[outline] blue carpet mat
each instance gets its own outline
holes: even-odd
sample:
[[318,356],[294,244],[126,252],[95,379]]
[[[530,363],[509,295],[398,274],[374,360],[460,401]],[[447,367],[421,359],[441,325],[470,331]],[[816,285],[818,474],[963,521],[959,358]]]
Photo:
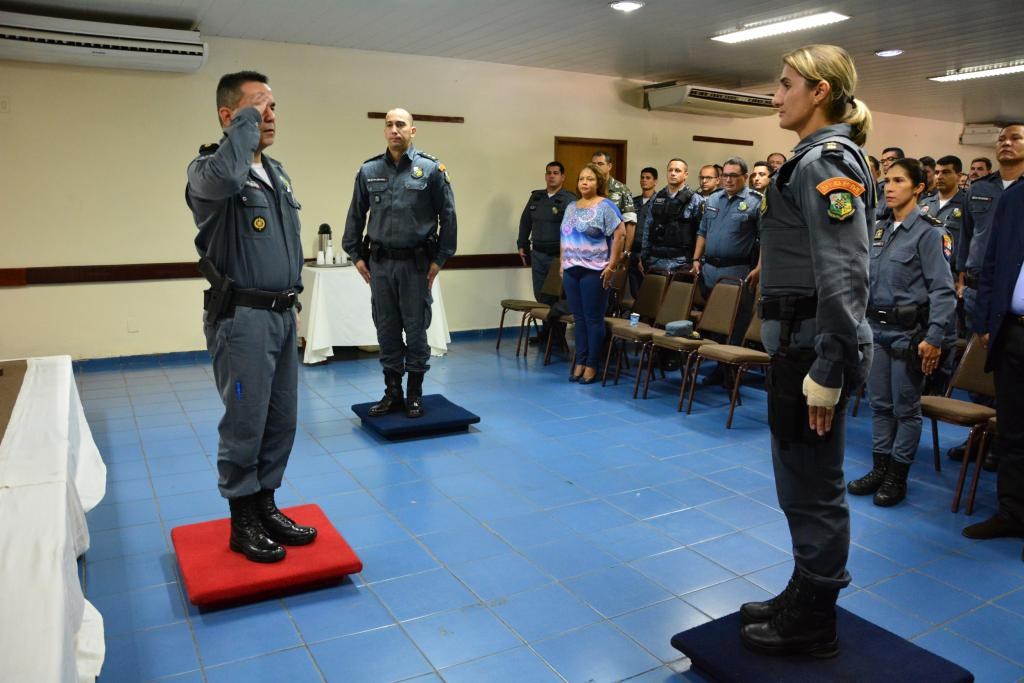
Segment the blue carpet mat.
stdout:
[[424,416],[410,420],[403,411],[377,417],[369,417],[369,410],[376,402],[358,404],[351,406],[351,410],[361,419],[364,427],[388,439],[406,438],[467,430],[469,426],[480,422],[480,417],[451,402],[439,394],[423,395],[423,404]]
[[817,659],[806,656],[771,657],[755,654],[744,647],[740,638],[740,616],[737,612],[675,635],[670,644],[690,658],[694,667],[714,681],[721,683],[759,682],[804,683],[827,681],[831,683],[890,683],[927,681],[931,683],[971,683],[975,678],[969,671],[841,608],[837,608],[840,654],[833,659]]

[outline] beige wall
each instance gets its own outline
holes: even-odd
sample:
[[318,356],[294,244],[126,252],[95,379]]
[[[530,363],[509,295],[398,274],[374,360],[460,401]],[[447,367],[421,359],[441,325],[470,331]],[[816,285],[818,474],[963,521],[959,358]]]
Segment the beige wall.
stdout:
[[[416,144],[441,158],[450,170],[459,213],[459,254],[513,252],[518,217],[529,190],[542,185],[543,166],[552,157],[554,136],[625,138],[629,143],[629,181],[634,184],[640,168],[682,155],[695,167],[738,152],[752,161],[793,146],[793,135],[778,129],[773,118],[738,120],[647,112],[639,107],[639,83],[612,78],[474,62],[229,39],[210,40],[210,60],[200,73],[187,75],[92,69],[0,61],[0,96],[7,96],[11,111],[0,116],[0,267],[187,261],[194,259],[194,226],[183,200],[184,169],[201,144],[219,138],[212,93],[220,73],[253,67],[269,73],[278,103],[278,139],[270,153],[285,163],[302,204],[306,255],[313,255],[316,227],[326,221],[340,233],[358,163],[383,150],[382,125],[365,114],[398,106],[422,113],[465,116],[465,125],[420,123]],[[82,358],[200,349],[204,346],[199,320],[201,280],[0,289],[0,357],[65,353]],[[527,270],[451,271],[443,277],[449,322],[453,330],[494,327],[499,298],[530,294]],[[958,146],[959,124],[878,114],[870,151],[899,142],[910,155],[957,153],[966,158],[990,151]],[[754,140],[753,149],[691,142],[694,134]]]

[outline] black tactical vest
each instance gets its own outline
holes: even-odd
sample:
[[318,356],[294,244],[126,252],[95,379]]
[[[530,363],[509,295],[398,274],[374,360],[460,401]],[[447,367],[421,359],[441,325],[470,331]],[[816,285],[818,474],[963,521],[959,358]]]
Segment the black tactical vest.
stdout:
[[692,258],[694,252],[696,232],[699,225],[700,216],[684,217],[684,212],[693,195],[693,191],[684,186],[674,197],[669,197],[665,190],[659,191],[650,202],[650,209],[652,217],[652,224],[650,236],[650,255],[655,258],[676,258],[683,257]]
[[529,204],[530,218],[532,225],[532,241],[534,248],[541,247],[553,248],[557,251],[560,240],[560,227],[568,203],[561,192],[557,193],[552,197],[548,197],[546,190],[537,190],[532,193]]

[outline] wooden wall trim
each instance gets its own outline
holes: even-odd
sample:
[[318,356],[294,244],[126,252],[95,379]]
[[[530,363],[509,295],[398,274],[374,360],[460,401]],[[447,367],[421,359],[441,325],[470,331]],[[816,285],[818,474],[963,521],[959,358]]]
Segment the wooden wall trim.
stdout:
[[751,140],[735,139],[695,135],[691,138],[696,142],[702,142],[724,144],[748,146],[753,146],[754,142]]
[[[87,265],[11,268],[0,269],[0,287],[20,287],[34,285],[63,285],[200,278],[196,262],[187,262],[99,265]],[[523,267],[518,253],[506,254],[489,254],[457,255],[449,258],[444,270],[483,269],[493,269]],[[306,263],[316,263],[312,258]]]

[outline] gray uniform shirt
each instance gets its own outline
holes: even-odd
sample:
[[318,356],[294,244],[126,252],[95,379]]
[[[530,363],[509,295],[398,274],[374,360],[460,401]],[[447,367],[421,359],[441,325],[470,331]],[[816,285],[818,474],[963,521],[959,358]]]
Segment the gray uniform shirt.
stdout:
[[[850,125],[835,124],[821,128],[800,141],[790,159],[779,169],[768,188],[767,209],[761,223],[762,289],[763,297],[817,296],[816,318],[804,321],[791,343],[804,348],[813,348],[817,355],[809,374],[821,386],[837,388],[843,385],[844,369],[860,367],[860,345],[872,343],[872,333],[865,316],[868,295],[869,223],[873,224],[874,205],[873,182],[863,152],[851,150]],[[765,321],[761,331],[768,352],[774,353],[779,341],[779,321]]]
[[958,191],[940,208],[940,196],[936,193],[922,199],[919,203],[921,213],[939,219],[952,241],[952,247],[954,256],[951,260],[951,265],[955,273],[959,269],[956,264],[955,253],[960,241],[961,230],[965,211],[967,194],[963,191]]
[[393,250],[418,247],[436,234],[439,242],[435,262],[440,266],[455,253],[457,224],[453,194],[446,169],[437,159],[410,146],[396,165],[387,152],[365,161],[357,173],[341,246],[354,262],[363,259],[360,247],[364,229],[371,240]]
[[983,264],[996,204],[1004,189],[1001,174],[997,171],[973,182],[967,191],[968,197],[961,234],[960,244],[957,249],[956,263],[960,269],[976,277],[979,273]]
[[706,239],[704,255],[719,258],[749,258],[753,253],[760,227],[760,220],[764,199],[760,192],[744,186],[736,195],[730,197],[724,189],[714,192],[705,202],[703,217],[697,235]]
[[956,302],[952,276],[943,246],[943,228],[929,220],[915,207],[898,228],[893,229],[894,222],[891,217],[879,222],[874,231],[871,246],[869,307],[886,308],[929,304],[928,325],[925,340],[931,345],[941,348],[948,326],[953,318]]
[[301,292],[302,253],[298,210],[302,207],[294,195],[290,178],[278,162],[263,154],[261,163],[270,179],[269,185],[251,170],[251,163],[259,142],[262,117],[256,108],[247,107],[236,114],[219,145],[206,145],[189,166],[186,200],[199,230],[194,242],[199,255],[210,258],[221,273],[232,278],[238,288],[282,291],[292,288]]

